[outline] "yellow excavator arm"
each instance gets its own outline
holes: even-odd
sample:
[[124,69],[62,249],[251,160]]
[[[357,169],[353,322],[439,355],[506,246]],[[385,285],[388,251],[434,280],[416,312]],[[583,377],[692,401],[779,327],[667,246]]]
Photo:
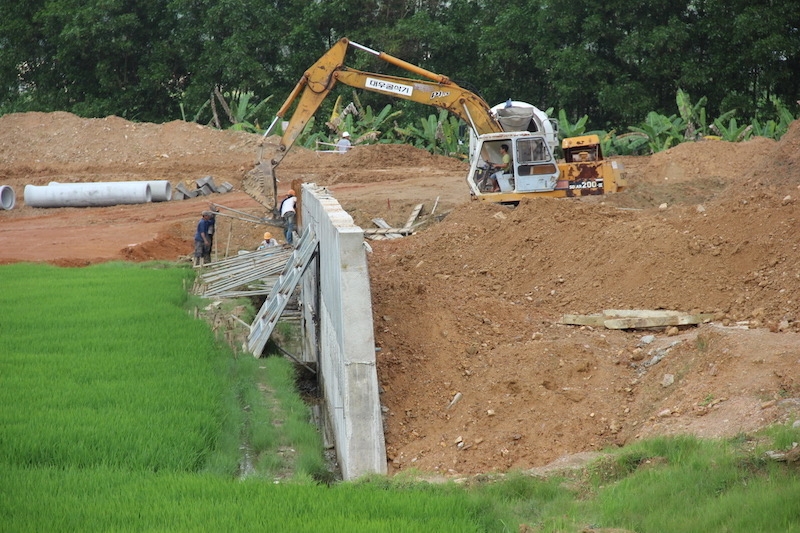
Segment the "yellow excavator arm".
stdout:
[[[448,77],[434,73],[382,52],[378,52],[345,38],[340,40],[306,71],[276,115],[275,119],[265,133],[265,137],[271,133],[278,120],[282,119],[299,96],[299,101],[283,133],[278,151],[271,161],[272,169],[278,165],[337,82],[356,88],[388,95],[448,110],[469,124],[477,134],[502,132],[503,128],[496,119],[487,103],[478,96],[452,82]],[[370,53],[391,64],[428,79],[420,80],[359,71],[343,66],[346,53],[350,46]]]

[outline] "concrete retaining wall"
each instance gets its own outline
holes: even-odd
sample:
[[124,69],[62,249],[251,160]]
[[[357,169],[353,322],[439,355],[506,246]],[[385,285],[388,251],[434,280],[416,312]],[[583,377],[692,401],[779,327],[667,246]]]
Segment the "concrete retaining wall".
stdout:
[[303,277],[301,295],[301,308],[305,333],[304,337],[303,358],[307,362],[317,362],[326,412],[324,417],[334,438],[339,463],[344,479],[348,480],[372,473],[386,474],[387,470],[384,437],[377,376],[370,288],[363,231],[341,207],[337,201],[323,189],[311,184],[302,187],[302,226],[311,225],[319,240],[319,253],[309,266]]

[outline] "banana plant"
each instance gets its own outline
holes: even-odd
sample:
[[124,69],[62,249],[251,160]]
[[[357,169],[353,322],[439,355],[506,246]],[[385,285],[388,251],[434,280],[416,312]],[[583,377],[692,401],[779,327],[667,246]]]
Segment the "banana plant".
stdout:
[[297,138],[297,144],[307,148],[316,150],[319,142],[328,142],[329,138],[328,135],[321,131],[314,132],[315,119],[313,115],[303,129],[302,133]]
[[[207,99],[200,107],[197,112],[193,115],[192,122],[199,122],[201,116],[205,110],[211,103],[210,99]],[[185,104],[181,101],[179,104],[179,108],[181,112],[182,119],[185,123],[187,121]]]
[[754,119],[751,125],[752,127],[752,136],[758,136],[772,139],[776,139],[778,128],[778,124],[775,120],[769,119],[763,125],[758,119]]
[[432,153],[436,153],[437,137],[437,131],[439,122],[436,115],[431,114],[426,118],[419,119],[420,128],[414,128],[412,129],[414,140],[414,144]]
[[579,136],[583,135],[585,131],[585,126],[588,120],[588,114],[581,117],[577,122],[573,123],[569,121],[565,110],[561,109],[558,114],[559,134],[560,139]]
[[647,116],[644,124],[640,127],[632,126],[627,127],[633,132],[645,136],[650,153],[654,153],[666,150],[674,145],[678,144],[683,141],[685,137],[684,133],[686,125],[682,118],[672,115],[668,117],[651,111]]
[[649,151],[648,144],[649,137],[645,133],[630,132],[613,137],[611,144],[612,145],[608,152],[603,152],[609,155],[644,155]]
[[712,128],[720,137],[723,140],[731,142],[739,142],[748,139],[752,133],[752,126],[745,124],[739,125],[735,118],[730,118],[727,126],[722,118],[716,118],[712,127]]
[[443,110],[440,114],[444,113],[448,115],[445,120],[441,121],[442,131],[441,140],[445,155],[460,157],[466,156],[468,149],[468,145],[463,142],[459,134],[463,122],[456,117],[447,113]]
[[[257,133],[259,130],[258,126],[249,121],[258,114],[272,97],[272,95],[265,98],[257,104],[253,104],[251,100],[254,96],[254,91],[234,90],[223,94],[224,98],[230,99],[227,109],[230,113],[230,117],[232,124],[229,129]],[[224,100],[220,100],[224,104]]]
[[676,101],[680,115],[686,126],[683,137],[687,140],[695,140],[708,135],[708,126],[705,105],[707,102],[707,97],[703,96],[694,104],[691,103],[689,94],[679,88],[676,97]]
[[787,132],[790,125],[795,119],[795,118],[789,110],[777,97],[773,96],[771,100],[777,111],[778,115],[778,122],[775,133],[775,139],[778,140]]

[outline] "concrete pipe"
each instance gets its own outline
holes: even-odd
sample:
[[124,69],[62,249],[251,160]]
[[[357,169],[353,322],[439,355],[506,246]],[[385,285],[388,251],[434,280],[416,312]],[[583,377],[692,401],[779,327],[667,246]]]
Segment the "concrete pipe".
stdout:
[[152,200],[152,194],[149,182],[97,182],[93,183],[58,184],[52,183],[47,186],[40,186],[26,185],[24,191],[24,198],[25,204],[34,207],[89,207],[106,206],[122,204],[132,204],[147,203]]
[[[151,181],[147,181],[151,189],[151,201],[154,202],[170,201],[172,198],[172,190],[170,182],[166,180],[155,180]],[[66,185],[59,182],[51,182],[47,185]],[[126,182],[129,183],[141,183],[139,182]]]
[[172,197],[172,190],[170,182],[166,180],[157,180],[153,181],[148,181],[151,189],[152,201],[155,202],[170,201]]
[[15,205],[15,192],[10,186],[2,185],[0,188],[0,210],[8,210],[12,209]]

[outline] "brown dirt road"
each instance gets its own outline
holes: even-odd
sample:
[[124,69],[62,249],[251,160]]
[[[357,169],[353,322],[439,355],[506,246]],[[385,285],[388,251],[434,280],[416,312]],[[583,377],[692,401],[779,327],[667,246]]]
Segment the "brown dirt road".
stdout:
[[[373,242],[370,263],[379,374],[386,411],[386,441],[391,472],[412,468],[429,473],[456,475],[539,466],[564,455],[619,445],[652,435],[682,433],[713,437],[747,432],[770,423],[793,421],[800,411],[800,250],[796,231],[800,220],[800,121],[778,142],[762,139],[736,144],[712,141],[680,145],[651,157],[623,158],[631,186],[622,194],[583,199],[526,201],[515,209],[470,202],[464,179],[466,164],[405,146],[383,145],[358,147],[344,156],[293,148],[279,168],[281,193],[294,178],[326,186],[361,226],[368,227],[377,215],[401,227],[416,203],[447,217],[410,238]],[[190,200],[115,207],[37,209],[24,205],[23,186],[66,182],[168,179],[174,186],[210,175],[239,187],[258,154],[257,136],[182,123],[136,124],[114,117],[87,120],[65,113],[27,113],[0,117],[0,184],[14,188],[18,206],[0,213],[0,263],[39,260],[72,267],[110,260],[176,260],[188,254],[199,213],[211,201],[263,217],[266,210],[241,191]],[[667,309],[714,313],[713,323],[676,331],[615,331],[557,324],[562,314],[596,313],[606,309]],[[266,226],[221,217],[216,241],[218,255],[256,247]],[[459,392],[461,400],[447,408]]]

